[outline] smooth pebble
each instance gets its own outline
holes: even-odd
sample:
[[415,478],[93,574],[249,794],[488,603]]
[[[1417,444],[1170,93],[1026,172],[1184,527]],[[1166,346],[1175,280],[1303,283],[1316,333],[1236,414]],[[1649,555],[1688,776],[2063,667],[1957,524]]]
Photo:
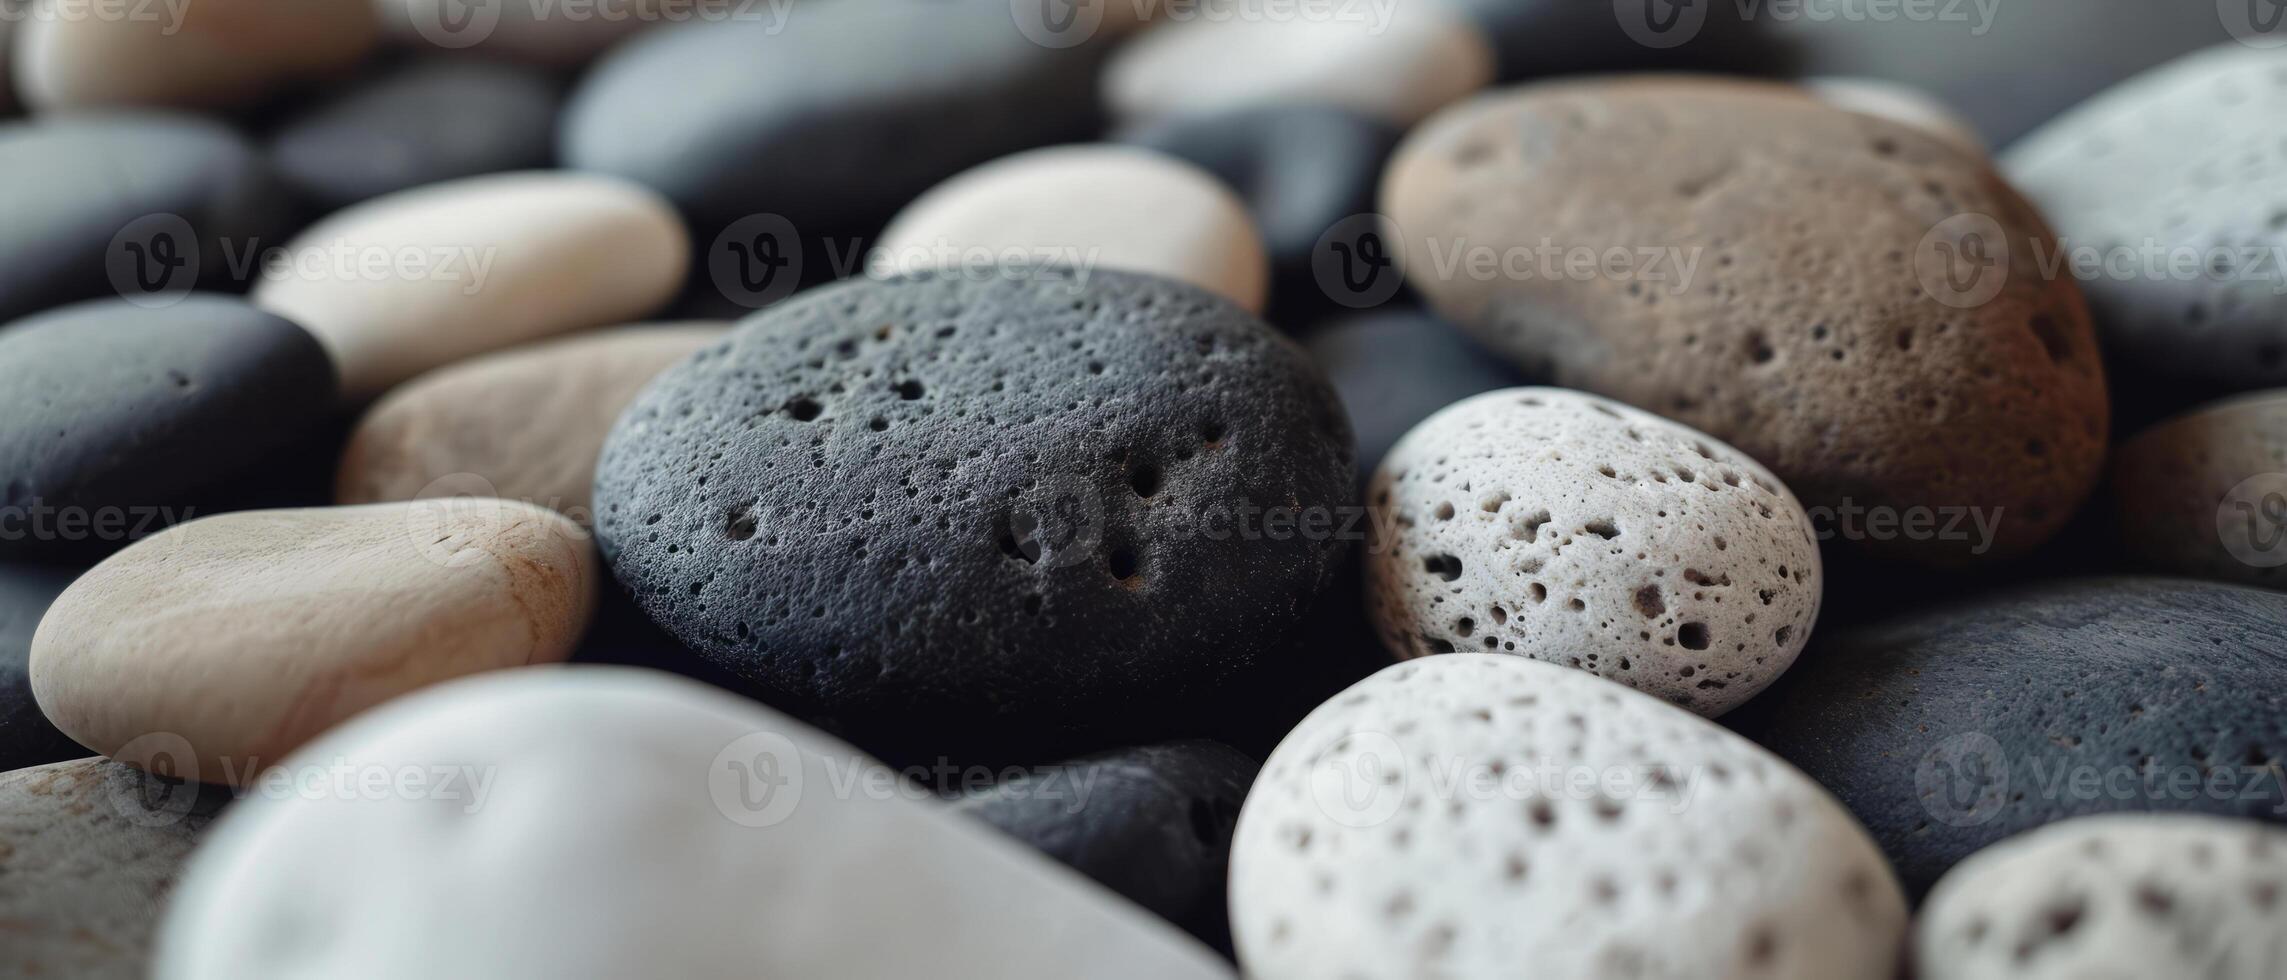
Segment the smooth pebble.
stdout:
[[304,200],[329,212],[375,197],[428,184],[491,173],[548,167],[554,159],[554,119],[558,109],[557,82],[539,70],[470,59],[435,58],[404,65],[349,87],[294,114],[268,136],[268,154],[281,179]]
[[2287,515],[2271,497],[2287,489],[2287,390],[2248,394],[2210,405],[2147,429],[2115,449],[2111,465],[2115,517],[2128,553],[2154,571],[2278,588],[2287,583],[2280,570],[2287,562],[2287,551],[2279,547]]
[[90,8],[73,0],[30,0],[35,6],[17,32],[12,66],[17,90],[26,105],[42,112],[125,106],[221,109],[250,106],[292,84],[346,73],[371,50],[380,33],[370,0],[202,0]]

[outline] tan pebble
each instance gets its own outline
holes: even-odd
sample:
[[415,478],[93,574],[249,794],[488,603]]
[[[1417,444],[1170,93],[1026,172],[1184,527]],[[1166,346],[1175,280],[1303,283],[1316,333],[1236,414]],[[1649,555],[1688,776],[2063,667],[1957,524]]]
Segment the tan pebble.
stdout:
[[2190,576],[2271,587],[2287,586],[2287,506],[2271,496],[2287,492],[2287,391],[2269,391],[2230,399],[2157,424],[2124,443],[2114,454],[2112,474],[2118,521],[2128,552],[2154,569]]
[[43,111],[109,106],[161,106],[185,108],[229,108],[253,103],[293,83],[345,73],[363,59],[378,38],[377,20],[368,0],[194,0],[90,5],[80,0],[39,0],[17,32],[13,71],[20,96],[27,105]]

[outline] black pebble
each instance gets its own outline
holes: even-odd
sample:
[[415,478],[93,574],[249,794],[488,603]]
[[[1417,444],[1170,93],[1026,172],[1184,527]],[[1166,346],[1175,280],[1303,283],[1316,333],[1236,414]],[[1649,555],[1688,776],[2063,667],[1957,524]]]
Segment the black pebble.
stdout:
[[28,667],[31,642],[39,621],[50,604],[77,576],[74,570],[31,565],[0,565],[0,772],[95,755],[55,729],[36,704],[29,684]]
[[601,455],[596,488],[598,541],[614,573],[656,623],[746,683],[881,755],[1016,752],[1034,760],[1203,732],[1191,694],[1211,690],[1296,634],[1309,605],[1334,577],[1345,543],[1332,533],[1271,535],[1239,509],[1302,506],[1332,513],[1348,503],[1352,461],[1348,425],[1330,389],[1298,348],[1222,298],[1169,280],[1097,269],[1083,279],[854,281],[807,292],[746,320],[724,343],[663,374],[621,418]]
[[468,59],[439,59],[408,64],[353,87],[296,115],[270,136],[270,157],[281,179],[306,201],[328,212],[374,197],[431,183],[497,172],[548,167],[554,159],[554,121],[559,100],[554,79],[536,70],[503,63]]
[[1347,317],[1310,333],[1305,345],[1330,377],[1352,420],[1358,439],[1358,481],[1362,487],[1388,451],[1416,425],[1448,405],[1480,393],[1530,383],[1504,359],[1490,354],[1436,315],[1417,309],[1392,309]]

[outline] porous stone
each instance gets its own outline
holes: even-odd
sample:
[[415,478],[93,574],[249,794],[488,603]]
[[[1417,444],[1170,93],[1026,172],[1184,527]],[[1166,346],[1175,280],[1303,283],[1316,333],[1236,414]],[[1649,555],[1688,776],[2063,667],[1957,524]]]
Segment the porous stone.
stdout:
[[151,949],[163,907],[186,856],[228,799],[228,793],[194,783],[171,783],[104,759],[89,758],[0,772],[0,918],[9,940],[0,946],[0,977],[16,980],[63,977],[79,980],[139,980],[149,975]]
[[[2016,833],[2076,815],[2140,811],[2196,812],[2280,822],[2287,806],[2278,766],[2287,746],[2280,691],[2287,688],[2287,596],[2263,590],[2167,578],[2070,579],[1992,593],[1824,632],[1771,695],[1768,722],[1750,734],[1828,787],[1867,824],[1915,895],[1970,853]],[[2231,782],[2221,793],[2210,782],[2220,770]]]
[[1326,371],[1343,402],[1357,435],[1360,490],[1392,447],[1412,428],[1438,411],[1471,395],[1520,385],[1526,380],[1505,361],[1491,354],[1448,323],[1424,310],[1400,308],[1353,315],[1311,332],[1304,343],[1315,361]]
[[513,2],[463,5],[458,0],[374,0],[385,37],[399,44],[418,49],[478,56],[469,60],[515,60],[553,68],[578,68],[618,42],[662,23],[696,20],[715,23],[729,16],[750,20],[767,19],[783,7],[765,3],[708,6],[661,0],[616,0],[610,3],[580,4]]
[[0,465],[0,555],[100,555],[215,505],[210,491],[237,477],[327,419],[336,396],[330,364],[316,340],[295,324],[226,295],[190,294],[169,306],[144,306],[125,298],[89,300],[0,326]]
[[891,221],[876,243],[893,274],[935,268],[992,268],[996,274],[1019,275],[1038,265],[1057,263],[1083,270],[1117,269],[1178,279],[1219,294],[1251,312],[1260,313],[1266,301],[1268,272],[1262,240],[1242,202],[1213,176],[1182,161],[1153,151],[1116,145],[1096,144],[1040,149],[999,159],[954,177],[911,202]]
[[406,64],[312,105],[285,121],[268,137],[268,154],[283,182],[322,211],[333,211],[371,198],[423,185],[491,173],[548,167],[554,159],[554,123],[559,101],[554,80],[541,71],[491,61],[439,58]]
[[344,394],[354,399],[367,399],[422,372],[475,355],[549,336],[636,319],[664,305],[684,283],[690,250],[683,225],[667,202],[640,186],[600,175],[534,171],[468,178],[391,194],[342,211],[312,226],[286,246],[292,265],[264,275],[253,302],[305,326],[325,345],[342,379]]
[[[1350,433],[1334,396],[1300,351],[1245,311],[1195,287],[1147,276],[1097,269],[1083,278],[862,280],[806,292],[748,319],[727,341],[661,374],[617,423],[599,461],[595,498],[598,539],[618,579],[655,620],[707,659],[847,730],[868,729],[875,752],[952,752],[955,743],[1010,737],[1033,759],[1074,752],[1064,734],[1145,741],[1185,734],[1184,691],[1209,690],[1294,633],[1313,598],[1332,578],[1343,550],[1335,511],[1350,500]],[[1295,521],[1268,535],[1264,508],[1285,508]],[[1323,509],[1327,523],[1305,534],[1300,521]]]
[[385,700],[446,679],[485,670],[564,660],[577,643],[591,612],[598,571],[585,531],[552,511],[512,501],[463,498],[355,507],[242,512],[182,524],[122,551],[79,578],[52,605],[32,640],[31,682],[40,707],[61,731],[99,752],[144,768],[172,743],[183,778],[243,786],[320,731]]
[[1860,542],[1884,554],[1945,566],[2018,555],[2047,538],[2070,517],[2097,479],[2109,426],[2104,374],[2077,285],[2043,276],[2038,258],[2056,245],[2039,215],[1981,161],[1911,127],[1827,106],[1792,86],[1704,79],[1635,78],[1531,85],[1469,102],[1414,131],[1383,181],[1383,209],[1407,235],[1408,278],[1439,310],[1537,374],[1651,409],[1726,441],[1773,469],[1811,507],[1879,511],[1902,519],[1959,512],[2001,515],[1995,538],[1975,552],[1959,538],[1903,534]]
[[1908,918],[1898,884],[1861,826],[1813,781],[1737,735],[1643,695],[1579,672],[1524,658],[1460,653],[1386,668],[1318,708],[1274,751],[1240,814],[1232,857],[1231,900],[1239,961],[1246,975],[1264,980],[1513,977],[1526,962],[1537,977],[1888,979],[1894,975]]
[[515,348],[439,369],[394,390],[370,410],[353,433],[341,461],[335,499],[341,504],[358,504],[470,492],[538,504],[589,524],[596,460],[612,424],[643,387],[665,369],[725,335],[729,324],[692,323],[625,327]]
[[1819,550],[1809,519],[1791,493],[1762,466],[1715,439],[1652,414],[1595,396],[1552,388],[1515,388],[1475,396],[1438,412],[1406,435],[1377,469],[1366,497],[1381,514],[1367,561],[1368,593],[1383,643],[1402,658],[1465,651],[1509,653],[1585,670],[1712,718],[1759,693],[1794,661],[1812,632],[1823,588]]
[[161,931],[156,976],[162,980],[257,980],[276,977],[469,975],[518,980],[646,976],[989,980],[1229,980],[1229,968],[1181,933],[1018,843],[911,795],[895,773],[777,712],[689,680],[627,668],[576,667],[471,678],[397,702],[335,730],[289,761],[289,766],[458,772],[463,778],[416,795],[343,793],[244,800],[193,858]]
[[1102,753],[1023,773],[956,802],[955,809],[1024,842],[1215,946],[1228,950],[1229,930],[1225,891],[1232,828],[1259,764],[1233,748],[1211,741],[1183,741]]
[[26,104],[41,112],[119,106],[156,106],[194,109],[239,107],[255,103],[290,83],[346,72],[365,56],[379,37],[374,6],[367,0],[207,0],[94,10],[67,0],[31,0],[36,5],[14,39],[17,50],[12,60],[16,89]]
[[2144,430],[2115,451],[2111,467],[2117,522],[2127,550],[2142,564],[2163,572],[2271,587],[2287,584],[2280,569],[2287,561],[2287,551],[2279,547],[2287,516],[2268,496],[2287,490],[2287,467],[2287,393],[2273,390],[2229,399]]
[[1918,975],[1926,980],[2066,980],[2094,977],[2262,976],[2277,972],[2287,951],[2287,908],[2279,900],[2287,884],[2287,831],[2260,823],[2187,815],[2114,815],[2072,819],[2026,833],[1979,852],[1958,866],[1934,889],[1917,922],[1914,942]]
[[0,772],[84,757],[90,752],[56,730],[39,709],[29,682],[29,657],[33,632],[47,607],[75,576],[74,570],[27,564],[0,565]]
[[1911,86],[1879,78],[1851,76],[1822,76],[1803,80],[1802,84],[1822,100],[1841,108],[1913,126],[1968,153],[1982,156],[1987,153],[1987,147],[1971,125],[1947,105],[1928,93]]
[[2230,392],[2287,384],[2287,271],[2279,261],[2287,252],[2287,122],[2275,109],[2287,95],[2287,50],[2252,48],[2231,43],[2183,58],[2121,84],[2042,127],[2009,149],[2004,159],[2007,172],[2053,222],[2069,247],[2104,260],[2102,268],[2068,267],[2068,275],[2080,275],[2123,397],[2164,399],[2173,409]]

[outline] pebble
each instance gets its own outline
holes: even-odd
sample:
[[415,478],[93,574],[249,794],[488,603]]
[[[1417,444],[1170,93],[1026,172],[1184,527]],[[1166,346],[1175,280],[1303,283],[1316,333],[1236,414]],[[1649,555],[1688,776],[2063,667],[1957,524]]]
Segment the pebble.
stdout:
[[[595,495],[597,536],[614,573],[652,618],[705,658],[778,696],[810,702],[876,753],[952,753],[957,742],[1010,736],[1032,759],[1072,753],[1062,736],[1085,731],[1134,744],[1160,738],[1184,713],[1180,693],[1231,675],[1298,632],[1306,608],[1336,573],[1352,466],[1349,431],[1333,394],[1302,353],[1260,321],[1204,290],[1157,278],[1098,269],[1082,278],[860,280],[805,292],[746,321],[726,343],[665,372],[623,415],[601,454]],[[1281,505],[1327,515],[1317,534],[1304,533],[1301,515],[1274,540],[1257,509]]]
[[1221,949],[1230,947],[1225,892],[1232,828],[1259,764],[1233,748],[1212,741],[1184,741],[1107,752],[1031,771],[956,802],[955,809],[1029,845]]
[[0,19],[0,118],[15,114],[20,108],[14,92],[13,75],[11,63],[14,35],[19,19],[11,17]]
[[306,230],[285,248],[293,267],[281,274],[267,273],[253,295],[256,304],[303,324],[328,348],[349,399],[364,400],[425,371],[476,355],[553,335],[634,320],[666,304],[685,281],[689,249],[683,225],[667,202],[640,186],[598,175],[557,172],[522,172],[467,178],[387,195],[335,214]]
[[619,42],[678,15],[687,20],[742,15],[765,17],[776,7],[770,3],[683,4],[667,0],[610,0],[596,3],[528,2],[467,3],[463,0],[375,0],[383,33],[389,40],[402,46],[473,55],[469,60],[512,60],[554,68],[578,68]]
[[551,166],[554,158],[554,122],[559,100],[556,82],[542,71],[503,63],[441,58],[411,63],[351,86],[296,113],[269,135],[268,154],[282,180],[303,199],[328,212],[378,196],[451,179]]
[[2127,551],[2147,567],[2168,573],[2277,588],[2287,584],[2279,568],[2287,563],[2287,548],[2280,548],[2282,528],[2287,526],[2287,508],[2270,497],[2287,489],[2287,391],[2270,391],[2231,398],[2149,428],[2115,450],[2111,467],[2117,519]]
[[462,498],[358,507],[240,512],[179,525],[120,552],[75,581],[52,605],[33,640],[30,677],[39,705],[60,730],[93,749],[140,767],[171,743],[187,756],[185,778],[241,786],[315,734],[375,704],[444,679],[490,669],[564,660],[577,643],[591,613],[599,571],[583,529],[548,510],[511,501]]
[[1908,917],[1896,881],[1862,827],[1818,785],[1741,737],[1650,698],[1575,671],[1519,657],[1462,654],[1388,667],[1317,709],[1274,751],[1240,815],[1232,858],[1232,922],[1243,973],[1258,980],[1421,977],[1745,977],[1888,980],[1896,968]]
[[923,194],[895,216],[876,242],[894,274],[936,268],[982,268],[989,274],[1020,275],[1041,264],[1063,264],[1079,270],[1117,269],[1169,277],[1218,293],[1252,313],[1261,313],[1267,297],[1268,271],[1262,240],[1244,204],[1215,177],[1181,160],[1149,150],[1106,143],[1041,149],[1004,157],[959,175]]
[[1915,127],[1970,154],[1984,156],[1989,150],[1974,128],[1952,108],[1928,93],[1914,87],[1878,78],[1839,75],[1804,79],[1801,83],[1819,98],[1834,106]]
[[309,334],[294,324],[225,295],[196,293],[168,306],[143,306],[124,298],[90,300],[26,318],[0,330],[0,491],[0,554],[49,556],[98,556],[214,505],[207,492],[220,488],[325,421],[336,395],[326,354]]
[[1800,503],[1769,471],[1725,444],[1664,418],[1595,396],[1552,388],[1514,388],[1476,396],[1439,411],[1399,442],[1375,473],[1366,498],[1385,512],[1368,559],[1368,594],[1383,643],[1402,658],[1475,650],[1510,653],[1589,671],[1705,716],[1719,716],[1766,688],[1800,653],[1817,618],[1823,585],[1818,544]]
[[[285,197],[259,152],[229,127],[204,119],[164,113],[90,113],[0,123],[0,169],[18,187],[38,187],[39,193],[10,193],[0,205],[0,323],[77,300],[116,294],[158,298],[200,285],[215,289],[226,282],[232,258],[257,247],[277,245],[289,230]],[[158,264],[172,255],[175,265]]]
[[1102,80],[1103,102],[1120,124],[1135,124],[1164,118],[1280,104],[1326,104],[1363,113],[1404,128],[1493,81],[1496,57],[1489,40],[1473,20],[1440,2],[1416,2],[1339,10],[1333,16],[1279,17],[1247,14],[1258,0],[1231,0],[1207,5],[1201,15],[1148,29],[1118,49],[1105,67]]
[[162,783],[131,768],[91,757],[0,773],[0,923],[5,923],[8,941],[0,946],[0,977],[9,980],[66,977],[76,980],[139,980],[149,975],[151,949],[160,914],[185,858],[229,797],[220,790]]
[[675,25],[649,33],[614,51],[587,74],[571,98],[561,123],[560,154],[568,166],[626,177],[672,199],[707,241],[749,215],[778,214],[806,235],[867,234],[919,193],[964,170],[1022,149],[1090,138],[1097,128],[1092,81],[1101,54],[1094,45],[1055,48],[1036,44],[1012,26],[1009,5],[918,0],[840,0],[788,7],[788,20]]
[[2287,908],[2279,900],[2287,884],[2287,831],[2258,823],[2198,816],[2142,814],[2086,817],[2053,824],[1985,849],[1955,868],[1934,890],[1915,928],[1916,963],[1922,980],[2066,980],[2101,977],[2252,977],[2277,974],[2287,931]]
[[[2278,724],[2277,695],[2287,680],[2287,599],[2277,592],[2173,579],[2122,578],[2056,581],[1983,595],[1824,633],[1770,697],[1769,723],[1751,735],[1831,789],[1869,826],[1915,895],[1977,849],[2063,817],[2121,811],[2181,811],[2280,820],[2287,803],[2278,768],[2287,746]],[[2219,769],[2238,782],[2218,798],[2206,782]],[[2113,782],[2088,785],[2062,777],[2084,769]]]
[[[1471,101],[1413,132],[1383,183],[1383,209],[1408,236],[1407,250],[1494,260],[1490,276],[1409,260],[1410,280],[1438,309],[1534,373],[1657,411],[1728,442],[1771,468],[1812,508],[1878,510],[1899,520],[1971,512],[2000,516],[1993,539],[1897,534],[1857,541],[1881,554],[1944,566],[1998,560],[2032,549],[2066,522],[2097,480],[2109,418],[2101,361],[2074,282],[2042,279],[2031,246],[2049,236],[2038,215],[1984,164],[1913,128],[1826,106],[1793,87],[1762,83],[1640,78],[1534,85]],[[2008,245],[2006,276],[1971,261],[1993,239]],[[1616,248],[1626,263],[1618,272],[1569,273],[1587,255],[1602,269]],[[1782,220],[1768,202],[1787,199],[1793,220]],[[1523,263],[1528,276],[1498,272]]]
[[41,112],[124,106],[218,109],[248,106],[295,84],[348,72],[370,51],[379,37],[373,4],[359,0],[205,0],[92,8],[66,0],[31,0],[36,6],[19,30],[13,64],[16,87],[26,104]]
[[1312,332],[1304,342],[1313,358],[1329,376],[1357,433],[1360,488],[1404,434],[1439,410],[1472,395],[1519,385],[1525,381],[1514,369],[1436,315],[1418,309],[1394,308],[1349,316]]
[[[160,935],[157,980],[243,980],[313,976],[479,976],[503,980],[641,977],[943,978],[947,980],[1228,980],[1231,971],[1206,948],[1057,864],[900,786],[897,774],[775,711],[705,686],[649,670],[576,666],[553,671],[513,671],[457,682],[395,703],[325,735],[288,766],[350,766],[476,773],[430,793],[246,799],[193,857]],[[503,910],[533,928],[504,928]]]
[[41,712],[33,696],[29,678],[29,657],[33,633],[45,610],[76,575],[72,570],[27,564],[0,565],[0,773],[38,765],[84,757],[89,752],[56,730]]
[[[2287,240],[2287,120],[2275,110],[2287,93],[2287,51],[2255,49],[2232,43],[2178,60],[2121,84],[2051,122],[2008,149],[2005,169],[2052,221],[2070,246],[2106,257],[2113,265],[2081,279],[2123,395],[2168,398],[2175,409],[2230,392],[2287,385],[2287,342],[2278,327],[2287,314],[2287,271],[2278,265]],[[2146,389],[2181,388],[2186,395],[2150,392]],[[2183,275],[2179,262],[2208,274]]]
[[364,416],[343,453],[335,497],[339,504],[361,504],[467,491],[539,504],[587,524],[592,512],[590,498],[597,456],[613,423],[642,388],[665,369],[724,336],[728,323],[692,323],[624,327],[514,348],[438,369],[392,391]]

